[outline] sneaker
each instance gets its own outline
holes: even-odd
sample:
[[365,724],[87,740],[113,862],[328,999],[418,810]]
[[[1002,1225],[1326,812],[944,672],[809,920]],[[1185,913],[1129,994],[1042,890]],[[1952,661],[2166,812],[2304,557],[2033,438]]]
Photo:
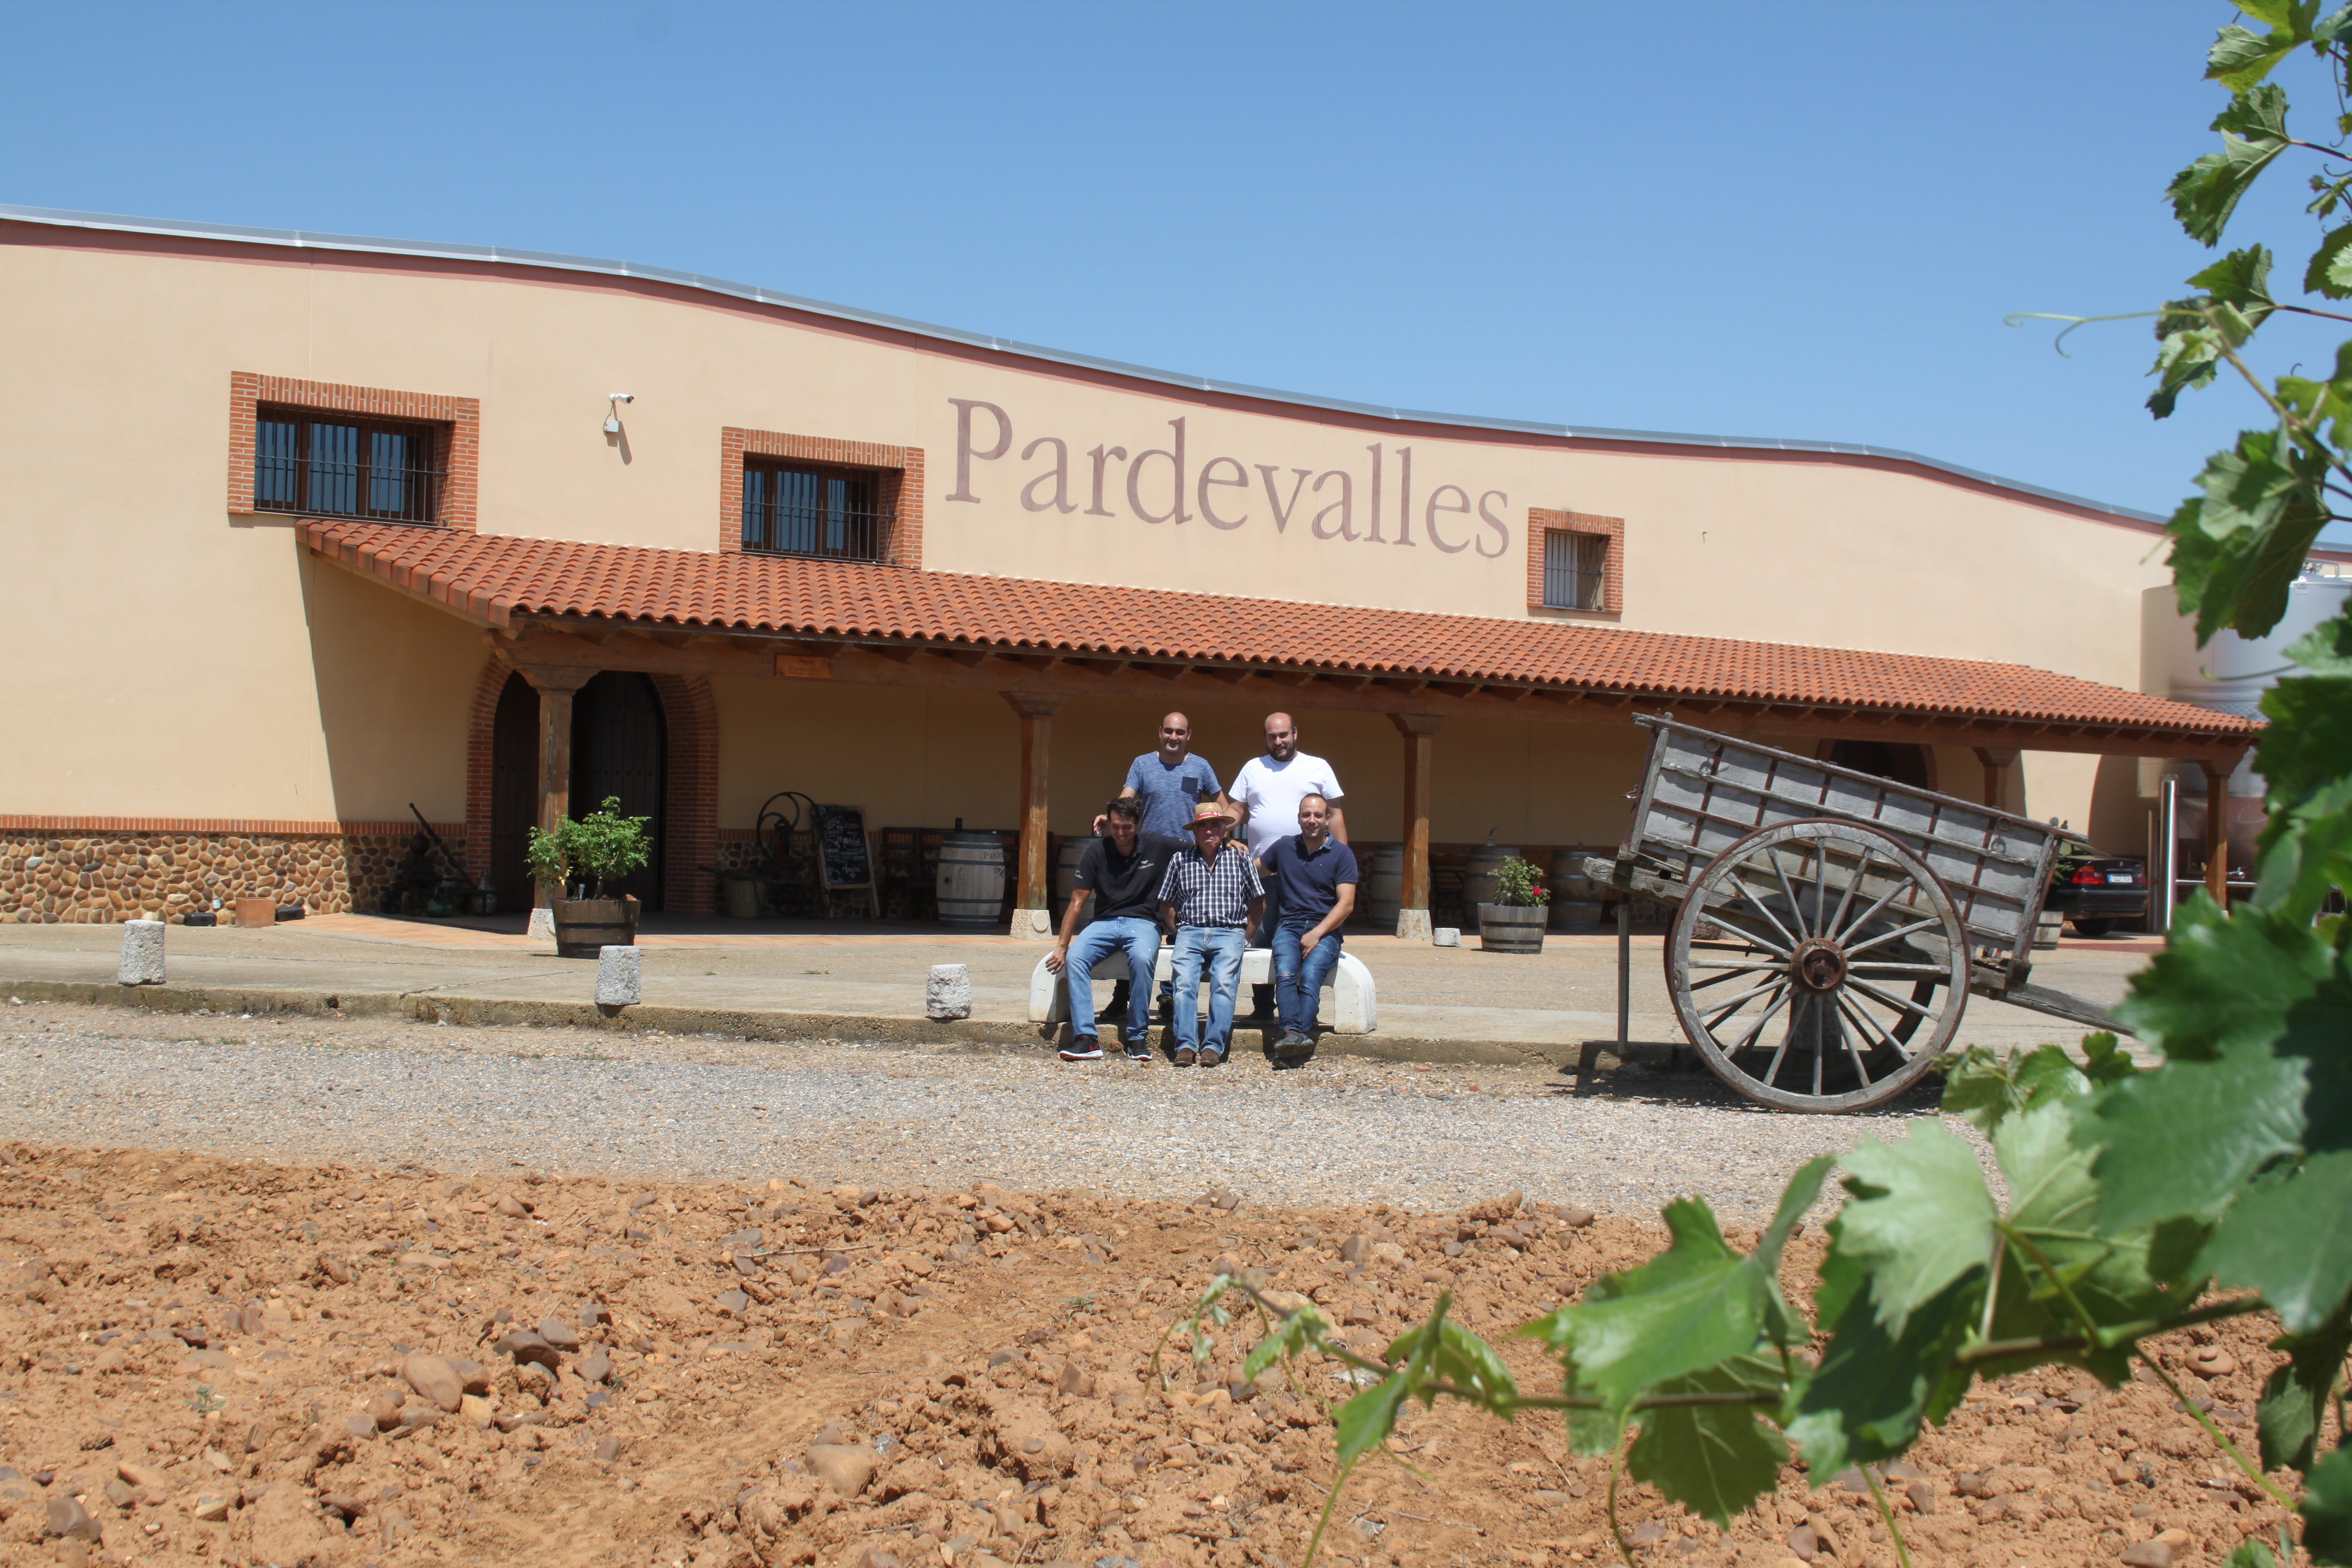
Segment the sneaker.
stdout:
[[1281,1058],[1293,1058],[1307,1055],[1313,1049],[1312,1037],[1297,1029],[1286,1029],[1274,1047],[1275,1054]]
[[1197,1057],[1197,1065],[1203,1067],[1213,1067],[1220,1064],[1223,1057],[1223,1051],[1213,1047],[1201,1049]]
[[1125,1055],[1129,1061],[1139,1063],[1150,1063],[1153,1058],[1153,1053],[1148,1042],[1143,1040],[1136,1040],[1126,1043]]
[[1180,1047],[1175,1050],[1173,1058],[1174,1064],[1181,1067],[1195,1065],[1196,1052],[1192,1047]]
[[1104,1053],[1096,1036],[1075,1037],[1070,1044],[1059,1051],[1060,1059],[1068,1062],[1096,1061],[1103,1059]]

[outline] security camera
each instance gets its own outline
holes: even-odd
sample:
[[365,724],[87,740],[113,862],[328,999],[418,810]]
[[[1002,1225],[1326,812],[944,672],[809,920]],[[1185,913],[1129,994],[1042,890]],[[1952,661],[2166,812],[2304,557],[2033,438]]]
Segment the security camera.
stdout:
[[611,401],[623,404],[629,404],[634,402],[634,395],[624,392],[617,392],[608,395]]

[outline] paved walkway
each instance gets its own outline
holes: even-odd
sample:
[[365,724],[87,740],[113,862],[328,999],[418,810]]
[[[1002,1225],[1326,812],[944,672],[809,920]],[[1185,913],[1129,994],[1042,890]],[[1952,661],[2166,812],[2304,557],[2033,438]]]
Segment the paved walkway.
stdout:
[[[647,1026],[771,1038],[1036,1040],[1026,1016],[1028,980],[1045,945],[992,935],[954,936],[922,928],[675,921],[653,918],[643,931],[645,1006],[635,1015]],[[170,928],[167,984],[138,998],[147,1005],[400,1012],[467,1022],[595,1023],[593,963],[562,959],[520,933],[520,918],[456,922],[337,914],[262,930]],[[1351,935],[1347,947],[1370,968],[1379,985],[1380,1032],[1368,1037],[1330,1037],[1325,1048],[1436,1059],[1559,1062],[1615,1034],[1615,941],[1611,935],[1551,935],[1540,955],[1509,955]],[[113,980],[121,931],[111,925],[0,925],[0,988],[62,1000],[123,1000]],[[2036,963],[2035,981],[2112,1006],[2156,942],[2069,942]],[[1681,1043],[1663,980],[1662,936],[1634,938],[1631,1038],[1656,1048]],[[2006,1047],[2077,1038],[2080,1030],[2025,1010],[1971,998],[1958,1041]],[[943,961],[970,966],[974,1014],[966,1026],[929,1025],[921,1016],[927,968]]]

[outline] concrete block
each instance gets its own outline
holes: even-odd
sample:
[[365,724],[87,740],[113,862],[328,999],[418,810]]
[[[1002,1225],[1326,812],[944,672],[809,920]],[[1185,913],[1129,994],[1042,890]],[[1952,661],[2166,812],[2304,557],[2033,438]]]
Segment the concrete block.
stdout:
[[968,1018],[971,1015],[971,990],[968,966],[960,963],[931,965],[927,980],[925,1009],[927,1017],[935,1020],[952,1020]]
[[140,919],[125,921],[118,978],[122,985],[160,984],[165,981],[165,924],[163,921]]
[[546,906],[537,906],[530,911],[527,937],[530,941],[552,943],[557,940],[551,909]]
[[1462,933],[1459,928],[1434,928],[1431,934],[1431,941],[1434,946],[1442,948],[1459,948],[1462,944]]
[[234,922],[236,927],[246,929],[273,927],[276,922],[277,900],[272,898],[240,898],[234,900]]
[[1399,940],[1423,942],[1433,940],[1430,912],[1426,910],[1400,910],[1395,935]]
[[1053,912],[1045,910],[1015,909],[1012,913],[1009,924],[1009,935],[1019,940],[1050,942],[1056,938]]
[[642,999],[642,949],[633,945],[609,945],[599,948],[595,1001],[599,1006],[624,1006],[638,1005]]

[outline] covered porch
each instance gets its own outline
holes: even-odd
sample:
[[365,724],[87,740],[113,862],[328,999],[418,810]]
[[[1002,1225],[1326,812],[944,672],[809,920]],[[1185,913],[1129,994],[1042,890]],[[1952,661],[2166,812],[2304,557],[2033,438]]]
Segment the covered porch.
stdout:
[[[1196,745],[1228,781],[1265,711],[1293,712],[1306,748],[1332,757],[1347,787],[1351,840],[1399,847],[1398,932],[1424,932],[1453,860],[1517,799],[1546,798],[1503,833],[1532,854],[1614,844],[1642,753],[1634,713],[1654,712],[2012,809],[2021,808],[2021,759],[2030,753],[2105,759],[2194,761],[2217,803],[2256,731],[2243,719],[2016,665],[1643,633],[1583,624],[1439,616],[740,554],[712,554],[314,521],[300,534],[312,554],[464,617],[482,633],[485,658],[468,775],[467,859],[489,874],[499,783],[542,826],[580,808],[577,701],[615,672],[641,680],[659,712],[664,905],[681,915],[713,911],[718,884],[707,868],[742,859],[762,788],[821,778],[814,797],[835,801],[904,770],[904,731],[923,729],[946,786],[866,814],[868,830],[938,831],[924,805],[1008,837],[1007,927],[1020,936],[1050,931],[1054,837],[1079,833],[1169,709],[1195,714]],[[520,687],[535,700],[525,744],[497,747],[499,705]],[[2219,896],[2227,858],[2211,855],[2206,868]]]

